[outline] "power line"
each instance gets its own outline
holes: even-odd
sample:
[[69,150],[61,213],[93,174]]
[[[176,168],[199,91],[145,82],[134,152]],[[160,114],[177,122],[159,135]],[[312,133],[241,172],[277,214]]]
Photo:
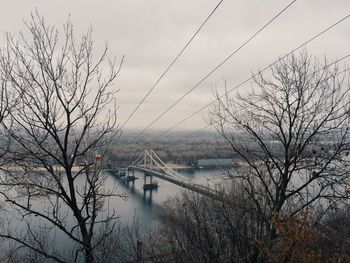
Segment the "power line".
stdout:
[[140,136],[142,134],[156,122],[160,119],[167,113],[185,97],[201,84],[203,82],[216,71],[224,64],[233,56],[253,39],[262,31],[269,25],[278,17],[285,11],[294,3],[297,1],[295,0],[290,3],[276,15],[270,20],[254,34],[226,58],[215,67],[190,89],[182,96],[163,112],[140,132],[137,134],[133,140]]
[[204,127],[202,127],[202,128],[192,132],[186,135],[186,137],[191,137],[198,133],[202,132],[203,131],[212,126],[213,125],[209,124]]
[[[301,48],[305,46],[331,29],[348,18],[350,17],[350,15],[347,15],[322,31],[311,38],[304,42],[294,49],[274,62],[270,64],[261,70],[245,80],[238,84],[228,91],[219,97],[220,98],[244,85],[255,77],[260,73],[262,73],[285,58]],[[219,99],[214,100],[188,116],[169,128],[158,135],[157,136],[158,138],[169,132],[180,125],[199,113],[217,101]],[[347,55],[339,60],[338,62],[348,57],[350,55]]]
[[[309,76],[327,68],[340,62],[345,59],[350,57],[350,54],[347,54],[341,58],[315,71],[308,75]],[[203,132],[201,131],[205,130],[210,127],[214,125],[211,124],[207,124],[207,125],[197,130],[193,131],[190,133],[185,135],[185,137],[191,137],[198,133]],[[232,88],[231,90],[226,92],[210,103],[206,106],[201,109],[203,109],[209,106],[220,99],[224,96],[225,96],[232,91],[234,90]],[[336,74],[338,75],[349,71],[350,69],[346,69]],[[157,138],[158,138],[166,133],[164,131],[162,134],[157,136]],[[236,113],[238,113],[244,109],[240,108]],[[262,100],[259,100],[255,102],[257,103]],[[263,72],[264,71],[260,71],[258,74]],[[256,76],[257,74],[253,75]],[[197,114],[199,112],[198,110]]]
[[153,86],[152,87],[141,100],[139,103],[126,120],[122,125],[120,129],[121,129],[125,126],[142,104],[155,88],[161,80],[175,63],[192,41],[197,35],[219,7],[222,3],[225,0],[221,0],[202,23],[193,35],[182,49],[165,70],[157,80]]

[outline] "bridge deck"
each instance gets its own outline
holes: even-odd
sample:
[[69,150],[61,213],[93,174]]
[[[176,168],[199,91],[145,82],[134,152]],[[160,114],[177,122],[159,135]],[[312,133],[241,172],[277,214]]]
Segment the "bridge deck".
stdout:
[[220,197],[218,192],[210,188],[197,184],[190,183],[182,181],[172,177],[171,176],[161,172],[156,171],[142,167],[134,166],[129,166],[130,168],[144,172],[151,174],[156,177],[167,181],[182,187],[209,197],[215,199],[219,199]]

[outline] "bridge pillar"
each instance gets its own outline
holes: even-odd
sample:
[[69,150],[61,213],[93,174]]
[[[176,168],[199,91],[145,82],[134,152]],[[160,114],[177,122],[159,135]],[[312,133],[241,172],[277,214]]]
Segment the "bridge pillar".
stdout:
[[135,182],[133,181],[138,178],[135,177],[135,169],[134,169],[130,167],[128,167],[127,171],[127,175],[125,179],[126,179],[127,182],[131,181]]
[[128,167],[127,171],[127,175],[128,177],[130,175],[130,171],[132,171],[132,175],[134,178],[135,174],[135,169],[134,169],[130,167]]
[[[144,174],[144,187],[143,185],[144,190],[151,190],[156,189],[158,188],[158,184],[157,183],[153,183],[153,175],[150,173],[149,175],[146,171]],[[147,183],[147,177],[150,177],[150,183]]]

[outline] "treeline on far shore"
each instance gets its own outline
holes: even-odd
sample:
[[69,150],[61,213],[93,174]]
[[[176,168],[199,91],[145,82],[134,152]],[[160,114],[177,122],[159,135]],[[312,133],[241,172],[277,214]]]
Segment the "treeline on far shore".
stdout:
[[171,136],[155,139],[150,136],[145,136],[132,141],[132,134],[128,136],[122,136],[114,141],[111,145],[107,153],[109,161],[113,166],[120,166],[127,165],[133,162],[143,151],[152,149],[163,161],[173,163],[189,166],[196,166],[198,159],[225,158],[230,158],[234,159],[236,157],[229,145],[225,140],[213,133],[208,132],[199,134],[194,136],[186,136],[189,132],[180,132]]

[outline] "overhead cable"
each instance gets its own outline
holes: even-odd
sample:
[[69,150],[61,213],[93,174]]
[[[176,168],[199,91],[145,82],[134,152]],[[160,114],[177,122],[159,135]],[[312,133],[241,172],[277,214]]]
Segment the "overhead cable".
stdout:
[[[350,57],[350,54],[348,54],[338,59],[331,63],[313,72],[308,75],[309,76],[318,72],[319,71],[324,70],[329,67],[338,63]],[[184,135],[186,138],[191,137],[207,129],[213,125],[209,123],[205,126],[197,130],[196,130]],[[219,100],[223,97],[225,96],[233,90],[231,88],[231,90],[226,92],[210,103],[205,106],[207,107]],[[344,73],[349,71],[350,69],[347,68],[347,69],[340,71],[337,75]],[[158,138],[166,133],[164,131],[161,135],[157,135],[157,139]],[[242,110],[244,109],[240,108],[236,113],[238,113]],[[255,76],[258,74],[262,73],[262,71],[260,71],[256,74],[253,75]],[[255,102],[259,102],[259,100]],[[202,108],[203,110],[204,108],[204,107]]]
[[190,93],[195,89],[202,83],[210,76],[215,72],[230,59],[252,40],[261,32],[275,20],[283,13],[294,3],[297,1],[295,0],[290,3],[284,8],[276,15],[266,23],[255,33],[236,49],[228,56],[216,66],[191,88],[183,95],[164,111],[154,120],[135,136],[133,140],[134,140],[142,134],[166,114],[176,105]]
[[[350,14],[349,14],[336,22],[311,38],[301,44],[292,50],[288,53],[262,69],[258,72],[254,74],[250,77],[235,86],[229,90],[227,91],[218,98],[207,104],[195,112],[189,115],[188,116],[169,128],[156,136],[159,137],[164,135],[177,127],[188,120],[202,111],[207,108],[214,103],[220,98],[237,89],[245,84],[251,80],[259,74],[262,73],[276,64],[296,51],[300,49],[319,37],[339,24],[350,17]],[[348,57],[350,55],[347,55],[339,60],[338,62]]]
[[190,44],[197,35],[212,16],[222,3],[225,0],[221,0],[202,23],[183,48],[182,49],[172,61],[162,74],[160,76],[154,84],[151,89],[148,90],[148,91],[138,104],[125,121],[120,128],[121,129],[125,126],[139,108],[146,99],[152,92],[156,87],[161,80],[175,63],[185,50]]

